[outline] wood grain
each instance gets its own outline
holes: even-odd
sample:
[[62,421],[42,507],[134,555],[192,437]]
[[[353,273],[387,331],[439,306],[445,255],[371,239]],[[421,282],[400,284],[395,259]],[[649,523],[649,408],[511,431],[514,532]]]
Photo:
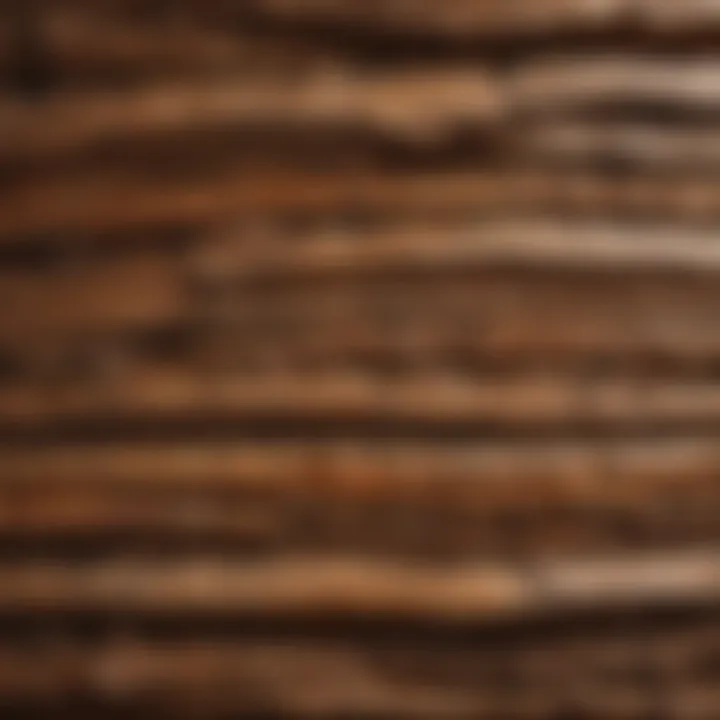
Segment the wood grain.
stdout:
[[[131,230],[238,220],[242,218],[264,219],[275,217],[360,213],[371,216],[451,217],[458,214],[509,213],[520,216],[544,211],[560,216],[609,216],[708,223],[720,214],[720,188],[713,179],[652,176],[617,178],[582,172],[554,172],[550,170],[416,174],[410,173],[350,173],[246,172],[241,169],[188,179],[162,180],[149,177],[84,173],[59,179],[50,175],[45,179],[31,176],[15,183],[0,197],[0,243],[13,246],[41,233],[94,233],[101,238],[103,230]],[[43,213],[34,212],[41,202]]]
[[517,619],[530,615],[554,615],[571,612],[685,604],[714,606],[720,593],[720,558],[711,550],[651,554],[547,560],[520,566],[494,562],[438,567],[415,568],[396,562],[378,560],[373,562],[350,558],[299,557],[258,562],[240,562],[198,559],[178,561],[111,561],[68,566],[46,565],[0,566],[0,611],[32,613],[101,612],[105,614],[200,616],[204,615],[375,620],[432,621],[470,624]]
[[[497,118],[502,108],[494,90],[482,71],[452,73],[409,71],[373,77],[349,76],[342,68],[337,72],[314,73],[299,81],[276,81],[239,78],[210,83],[150,87],[132,91],[74,96],[70,94],[46,101],[42,106],[19,104],[5,108],[1,119],[2,145],[0,151],[6,158],[71,151],[115,142],[121,145],[144,138],[160,140],[163,134],[217,132],[225,128],[240,130],[261,126],[282,125],[286,132],[294,125],[324,132],[335,132],[344,128],[410,139],[435,139],[450,135],[458,128],[481,126]],[[435,98],[430,108],[425,101],[429,93]]]
[[58,542],[119,542],[150,547],[161,538],[167,543],[202,541],[206,547],[228,548],[243,542],[275,552],[309,551],[358,552],[367,556],[434,557],[490,557],[515,553],[533,557],[613,548],[678,547],[718,538],[714,520],[720,501],[720,461],[714,439],[634,441],[471,443],[368,443],[270,442],[251,444],[206,443],[144,446],[118,444],[77,449],[57,448],[40,452],[6,451],[0,456],[4,472],[0,486],[0,535],[9,539],[51,538]]
[[40,429],[53,423],[136,422],[230,421],[272,419],[276,421],[331,421],[336,423],[391,424],[457,428],[491,424],[499,429],[596,427],[609,429],[639,426],[708,428],[718,423],[718,385],[708,381],[665,381],[641,382],[626,379],[591,381],[538,375],[474,380],[428,373],[411,375],[392,382],[368,374],[330,373],[312,376],[275,374],[259,375],[138,372],[124,375],[121,382],[80,384],[56,392],[34,385],[16,385],[0,391],[0,423],[6,428]]
[[[302,637],[285,644],[273,638],[249,641],[239,647],[228,640],[156,642],[132,638],[114,638],[102,649],[61,642],[41,645],[40,657],[11,646],[1,654],[2,696],[45,702],[83,696],[104,707],[121,701],[136,711],[174,711],[192,717],[221,711],[278,712],[300,717],[335,717],[338,713],[361,712],[368,717],[485,717],[499,712],[548,717],[568,704],[578,702],[576,685],[584,687],[581,705],[590,717],[619,717],[651,708],[657,702],[653,682],[666,683],[672,702],[701,718],[711,717],[716,698],[712,672],[702,672],[718,648],[717,620],[707,620],[663,625],[621,633],[605,626],[579,639],[566,632],[549,640],[541,637],[500,649],[492,642],[472,648],[444,643],[431,648],[413,642],[371,639],[359,646],[340,640],[309,645]],[[608,674],[616,681],[608,690]],[[639,678],[651,678],[650,687]]]
[[0,706],[7,717],[154,718],[597,720],[715,720],[720,706],[720,407],[718,110],[720,2],[713,0],[386,0],[30,1],[0,0]]

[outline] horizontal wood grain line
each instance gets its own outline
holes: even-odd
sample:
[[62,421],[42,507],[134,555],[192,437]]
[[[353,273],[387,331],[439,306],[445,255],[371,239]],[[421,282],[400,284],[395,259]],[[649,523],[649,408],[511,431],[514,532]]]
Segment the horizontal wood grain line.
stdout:
[[[97,4],[58,3],[44,3],[37,11],[38,32],[44,49],[52,57],[54,75],[71,87],[82,86],[87,79],[96,82],[101,79],[109,83],[133,81],[143,82],[156,77],[194,76],[198,73],[235,71],[288,72],[322,62],[322,53],[305,42],[297,41],[286,35],[279,37],[261,37],[242,28],[214,26],[199,22],[191,13],[183,13],[179,7],[167,18],[137,17],[118,8],[114,10]],[[5,58],[0,55],[0,69]]]
[[41,104],[7,103],[0,118],[0,153],[6,157],[75,150],[117,142],[121,143],[144,137],[157,138],[166,133],[189,131],[196,142],[198,131],[263,125],[311,127],[327,131],[337,127],[424,139],[453,133],[457,126],[483,125],[496,120],[502,106],[486,74],[478,70],[452,72],[411,70],[364,77],[340,71],[316,73],[292,80],[244,77],[108,92],[59,94]]
[[[474,37],[548,35],[555,37],[560,33],[599,30],[623,31],[629,29],[667,35],[715,28],[719,12],[714,0],[687,0],[681,6],[671,0],[601,0],[590,6],[578,0],[522,0],[511,3],[481,0],[450,0],[441,5],[431,0],[389,0],[379,5],[369,5],[359,0],[256,0],[239,5],[215,0],[208,2],[186,0],[177,5],[181,11],[195,12],[195,18],[243,26],[243,20],[257,21],[258,16],[271,20],[319,23],[325,26],[378,33],[385,33],[389,31],[448,37]],[[104,2],[101,7],[109,13],[124,10],[128,16],[128,8],[115,0]],[[159,11],[156,16],[173,18],[172,14]],[[70,7],[83,7],[81,2],[66,3]],[[98,3],[85,3],[95,9]]]
[[48,649],[42,662],[32,665],[21,651],[7,651],[0,656],[0,668],[5,671],[0,686],[0,696],[31,704],[39,699],[61,701],[73,693],[80,693],[98,703],[112,703],[122,697],[125,706],[137,711],[179,712],[182,717],[208,717],[216,712],[279,713],[288,718],[329,718],[348,713],[359,713],[366,717],[428,718],[438,716],[464,718],[475,717],[482,698],[465,689],[423,687],[423,683],[393,679],[393,671],[375,667],[371,655],[346,647],[324,647],[306,643],[301,647],[251,643],[240,645],[206,643],[157,645],[121,643],[95,651],[78,648]]
[[[495,645],[474,647],[380,641],[360,643],[314,639],[175,640],[166,642],[114,637],[100,648],[70,641],[39,643],[40,653],[18,644],[7,644],[0,655],[0,693],[2,697],[44,702],[77,695],[110,705],[120,699],[133,708],[182,710],[182,717],[225,709],[281,712],[286,717],[332,717],[353,711],[367,717],[443,717],[454,718],[552,716],[575,697],[573,688],[582,683],[584,701],[606,717],[627,717],[657,703],[656,690],[639,679],[649,676],[673,684],[673,698],[682,698],[684,708],[694,710],[688,717],[710,718],[717,698],[712,678],[696,670],[710,662],[717,643],[717,623],[704,621],[656,628],[654,636],[625,627],[572,640],[561,632],[546,639],[529,639],[500,650]],[[612,672],[615,683],[608,692],[606,676]]]
[[[349,64],[325,64],[291,76],[246,71],[233,77],[215,76],[202,82],[191,75],[184,81],[147,83],[137,88],[61,91],[34,102],[6,100],[0,120],[0,154],[5,160],[49,157],[116,147],[126,150],[138,146],[142,157],[166,136],[170,141],[187,134],[197,146],[202,131],[212,136],[222,130],[243,134],[250,128],[264,127],[289,134],[298,130],[327,132],[357,131],[400,142],[433,145],[471,131],[481,136],[490,132],[509,148],[522,143],[524,129],[506,121],[519,115],[533,117],[609,105],[622,107],[664,104],[684,111],[701,112],[720,109],[713,82],[719,67],[713,60],[663,60],[632,57],[571,57],[559,60],[528,63],[508,76],[469,64],[442,69],[392,69],[371,72]],[[277,142],[271,133],[268,150]],[[176,155],[182,158],[185,148],[176,149]],[[259,142],[254,134],[248,144]]]
[[223,323],[223,332],[206,332],[207,342],[198,341],[197,356],[219,351],[230,361],[244,353],[273,351],[290,362],[312,357],[341,365],[363,351],[411,363],[413,352],[463,354],[467,357],[543,357],[590,358],[596,353],[628,357],[645,354],[679,358],[712,358],[720,347],[713,331],[720,298],[713,277],[720,266],[720,246],[709,232],[656,224],[632,225],[524,220],[406,226],[374,231],[322,231],[310,234],[253,232],[251,228],[199,235],[194,251],[170,256],[141,251],[117,259],[51,270],[0,272],[0,302],[7,311],[0,318],[0,347],[23,357],[70,350],[77,342],[179,326],[192,331]]
[[274,420],[430,424],[436,427],[489,423],[498,428],[591,426],[605,428],[649,425],[695,427],[719,422],[720,385],[706,381],[672,381],[594,380],[543,375],[478,380],[427,373],[387,380],[360,373],[283,374],[246,374],[137,371],[123,375],[120,381],[82,383],[55,391],[31,384],[9,386],[0,391],[0,424],[7,427],[41,428],[53,423],[131,420],[145,422],[196,420],[231,420],[269,418]]
[[61,180],[33,177],[15,183],[0,195],[0,244],[7,246],[22,243],[39,232],[101,231],[204,223],[287,215],[359,213],[418,218],[511,213],[515,216],[548,212],[571,216],[612,215],[616,217],[646,217],[656,221],[673,219],[706,222],[720,215],[720,184],[711,179],[653,176],[613,179],[590,173],[538,171],[522,172],[509,171],[461,173],[253,173],[241,170],[211,177],[198,176],[192,180],[161,181],[138,177],[124,178],[95,172]]
[[310,556],[260,561],[236,561],[199,558],[185,561],[115,560],[74,565],[30,563],[0,566],[0,612],[92,612],[161,615],[207,614],[372,619],[403,619],[419,621],[480,622],[582,611],[595,611],[631,607],[661,608],[681,604],[715,604],[720,594],[720,557],[713,549],[670,553],[645,553],[581,558],[541,560],[519,566],[494,562],[417,567],[399,562]]
[[[168,539],[186,541],[210,539],[229,545],[244,541],[270,543],[293,529],[284,516],[283,508],[271,503],[259,504],[247,499],[234,502],[225,497],[214,497],[212,491],[194,493],[189,496],[181,490],[176,494],[171,491],[163,494],[114,489],[96,490],[90,485],[83,489],[47,489],[40,496],[18,486],[0,489],[0,536],[6,538],[72,541],[85,539],[90,542],[106,539],[130,541],[150,539],[161,548]],[[296,533],[299,540],[303,533]]]
[[[607,106],[625,109],[644,105],[670,107],[678,111],[706,112],[720,110],[720,99],[715,91],[715,81],[719,67],[716,59],[710,56],[676,58],[635,55],[567,55],[546,60],[538,56],[533,62],[523,63],[509,76],[507,84],[510,105],[518,112],[551,114],[581,109],[600,109]],[[720,4],[715,11],[720,21]]]
[[712,172],[720,167],[720,133],[714,128],[659,128],[648,123],[588,122],[560,122],[554,121],[527,128],[518,141],[518,153],[552,164],[569,165],[589,165],[600,162],[614,162],[645,168],[689,170],[699,174]]
[[[508,3],[477,0],[451,0],[440,5],[432,0],[391,0],[380,5],[369,5],[359,0],[313,0],[309,2],[294,0],[253,0],[253,5],[268,16],[297,22],[304,20],[354,30],[391,31],[453,37],[491,37],[495,35],[555,35],[564,32],[635,29],[667,35],[684,31],[713,28],[720,22],[720,10],[714,1],[692,0],[679,5],[671,0],[601,0],[591,5],[575,0],[544,0],[537,2],[530,0]],[[229,11],[219,4],[217,13]],[[208,9],[212,12],[212,3],[208,3]]]
[[467,508],[509,502],[517,505],[551,503],[563,499],[576,502],[646,498],[652,491],[714,488],[720,476],[720,449],[714,436],[693,438],[572,441],[564,440],[495,442],[489,441],[416,442],[402,441],[198,441],[188,444],[161,442],[96,444],[89,446],[38,446],[30,450],[0,449],[1,488],[35,495],[70,489],[80,492],[145,492],[163,497],[169,492],[219,492],[224,496],[301,499],[416,502],[437,505],[461,503]]
[[510,267],[524,268],[619,271],[640,270],[714,271],[720,264],[720,244],[713,232],[652,222],[626,224],[591,219],[558,221],[541,217],[524,219],[479,219],[474,222],[458,220],[445,223],[405,224],[367,230],[340,229],[288,237],[260,232],[256,243],[251,230],[245,237],[243,231],[220,233],[218,239],[200,243],[195,261],[201,269],[207,269],[209,276],[245,278],[266,277],[340,276],[415,269],[432,270]]
[[357,552],[369,557],[495,557],[521,549],[526,557],[624,548],[686,546],[720,539],[715,520],[720,504],[720,459],[714,439],[697,440],[491,443],[409,444],[316,442],[248,444],[196,443],[196,447],[158,444],[45,449],[0,452],[0,534],[3,538],[101,542],[159,549],[176,542],[225,548],[245,542],[280,553],[291,551]]

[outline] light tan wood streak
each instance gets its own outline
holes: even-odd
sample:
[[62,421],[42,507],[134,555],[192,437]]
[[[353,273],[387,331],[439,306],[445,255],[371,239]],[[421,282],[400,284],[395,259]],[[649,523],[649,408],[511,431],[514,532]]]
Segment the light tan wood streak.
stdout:
[[[581,109],[597,109],[606,106],[627,108],[646,105],[672,107],[677,111],[704,112],[720,110],[720,98],[716,90],[716,80],[720,65],[712,57],[669,59],[627,55],[591,56],[568,56],[545,60],[536,57],[534,62],[521,65],[508,79],[509,102],[515,112],[547,114],[551,115]],[[716,11],[720,20],[720,4],[716,4]]]
[[585,123],[581,122],[553,122],[527,128],[518,141],[518,150],[526,157],[532,157],[547,163],[578,166],[589,165],[599,162],[618,162],[628,166],[639,167],[712,173],[720,167],[720,132],[714,128],[682,127],[678,129],[659,129],[648,124],[616,123]]
[[340,70],[336,72],[326,71],[291,80],[238,77],[201,83],[171,84],[126,91],[60,94],[39,104],[7,103],[0,118],[0,153],[7,158],[76,151],[115,143],[125,146],[137,140],[162,138],[162,134],[190,132],[195,142],[199,132],[267,125],[325,130],[356,129],[384,136],[417,139],[452,136],[458,128],[480,127],[501,119],[503,110],[500,99],[487,75],[480,71],[409,71],[362,77]]
[[312,616],[316,614],[350,616],[467,619],[484,619],[525,609],[530,597],[526,583],[516,570],[483,565],[465,570],[434,569],[418,571],[397,563],[379,563],[337,559],[297,559],[257,562],[205,560],[159,562],[113,561],[74,567],[48,564],[0,567],[0,610],[120,611],[131,613],[213,613]]
[[412,567],[402,563],[340,558],[305,557],[257,562],[204,559],[181,561],[112,561],[71,566],[38,564],[0,566],[0,611],[100,612],[131,614],[213,614],[309,617],[332,617],[467,622],[483,622],[523,616],[620,607],[662,607],[688,603],[716,603],[720,594],[720,555],[712,549],[697,551],[546,560],[521,565],[482,562],[444,566]]
[[711,231],[700,231],[684,225],[670,226],[665,223],[623,224],[590,220],[557,221],[541,217],[518,220],[478,220],[474,222],[407,224],[369,230],[339,229],[289,237],[276,234],[255,243],[239,229],[235,237],[230,232],[200,244],[194,260],[210,279],[297,279],[372,275],[396,271],[432,271],[510,268],[549,270],[566,269],[576,270],[635,271],[669,270],[681,273],[688,270],[715,272],[720,266],[720,242]]

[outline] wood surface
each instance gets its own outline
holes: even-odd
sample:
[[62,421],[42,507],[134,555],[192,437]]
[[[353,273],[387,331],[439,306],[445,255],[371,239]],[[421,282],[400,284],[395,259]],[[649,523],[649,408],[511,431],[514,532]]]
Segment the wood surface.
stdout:
[[715,0],[384,0],[168,0],[0,0],[0,714],[4,718],[251,718],[261,720],[715,720],[720,712],[720,174],[720,3]]

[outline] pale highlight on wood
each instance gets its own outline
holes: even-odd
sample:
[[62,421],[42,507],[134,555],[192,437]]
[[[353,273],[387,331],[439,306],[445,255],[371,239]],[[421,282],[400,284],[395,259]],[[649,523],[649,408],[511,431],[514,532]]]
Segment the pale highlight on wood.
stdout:
[[[158,138],[162,133],[213,131],[258,126],[309,127],[325,132],[346,128],[388,136],[398,135],[421,139],[451,136],[457,128],[486,124],[497,119],[502,111],[500,99],[483,71],[443,72],[406,71],[374,77],[349,74],[340,69],[312,74],[306,78],[274,82],[243,77],[211,83],[160,86],[116,93],[70,94],[45,101],[42,106],[18,104],[6,106],[0,119],[0,153],[6,157],[33,156],[44,153],[75,151],[113,142],[126,143],[137,140]],[[432,105],[427,104],[428,94],[434,98]]]
[[[570,56],[545,60],[539,59],[522,67],[510,76],[508,86],[511,106],[518,111],[555,113],[582,108],[657,106],[672,107],[675,112],[684,111],[693,113],[716,112],[720,109],[720,100],[716,90],[717,76],[720,66],[714,57],[667,59],[638,56],[589,56]],[[720,3],[716,9],[720,20]]]
[[94,612],[142,614],[203,614],[312,617],[346,617],[358,620],[393,619],[482,623],[531,615],[633,607],[716,603],[720,594],[720,557],[713,549],[680,553],[625,555],[618,557],[539,561],[523,565],[486,563],[438,567],[411,568],[403,564],[379,561],[371,562],[339,557],[334,559],[303,557],[258,563],[210,560],[164,561],[111,561],[74,567],[28,564],[21,567],[0,566],[0,610],[8,612]]
[[520,142],[520,151],[550,164],[584,167],[599,162],[614,162],[629,166],[655,168],[661,171],[674,170],[681,172],[714,173],[720,165],[720,135],[715,128],[700,127],[675,129],[657,129],[647,124],[606,122],[601,125],[581,122],[554,122],[531,128]]
[[336,230],[284,239],[275,235],[252,243],[252,229],[245,239],[240,226],[235,243],[230,234],[225,234],[216,242],[201,243],[197,261],[210,278],[263,279],[289,280],[332,276],[349,277],[401,271],[432,271],[439,274],[455,269],[495,269],[513,267],[546,271],[560,269],[614,272],[635,271],[715,272],[720,266],[720,242],[712,232],[664,223],[623,224],[593,220],[570,220],[562,222],[541,217],[524,220],[478,218],[477,222],[429,223],[370,231]]

